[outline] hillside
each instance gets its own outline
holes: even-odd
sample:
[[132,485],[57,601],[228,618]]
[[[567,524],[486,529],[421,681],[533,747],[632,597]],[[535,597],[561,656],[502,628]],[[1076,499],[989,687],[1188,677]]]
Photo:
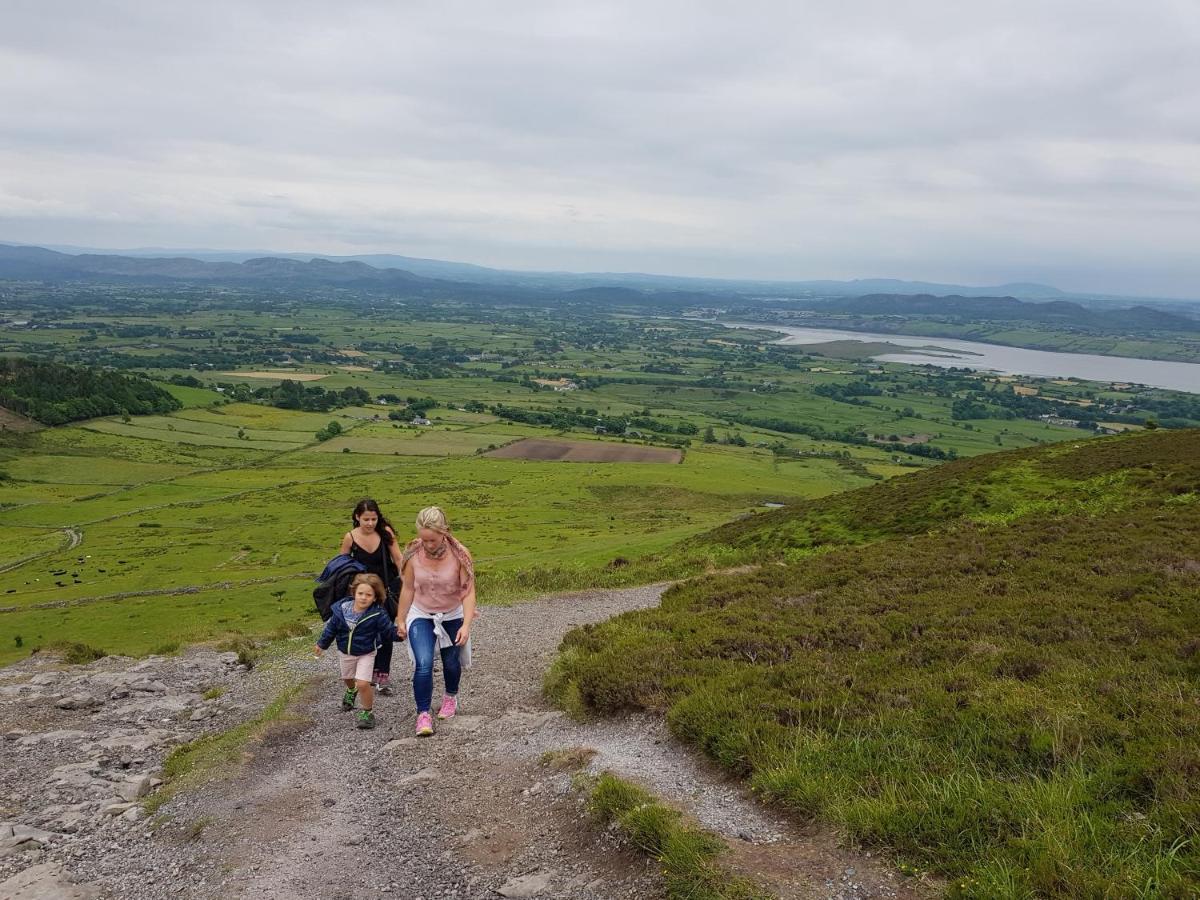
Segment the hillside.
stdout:
[[953,879],[951,894],[966,897],[1191,897],[1200,889],[1200,554],[1200,430],[1089,441],[968,460],[726,526],[699,539],[705,544],[733,543],[751,559],[784,563],[685,583],[666,593],[662,606],[570,633],[546,688],[562,705],[603,713],[640,707],[664,711],[671,728],[796,816],[834,822],[856,841],[888,848],[905,860]]
[[1132,330],[1153,330],[1186,333],[1200,331],[1200,320],[1141,305],[1108,311],[1089,309],[1079,303],[1063,300],[1044,302],[1026,302],[1010,296],[906,295],[892,293],[867,295],[851,299],[831,301],[812,307],[823,312],[877,316],[923,317],[930,316],[951,320],[972,321],[1022,322],[1124,334]]
[[408,271],[397,269],[379,269],[360,262],[332,262],[321,259],[301,260],[270,257],[255,258],[239,262],[207,261],[183,257],[167,258],[130,257],[101,254],[71,255],[36,247],[20,247],[0,244],[0,278],[60,280],[169,281],[234,283],[321,284],[366,287],[395,287],[423,281]]
[[0,404],[4,409],[44,424],[55,425],[105,415],[137,415],[169,412],[181,408],[182,404],[166,390],[148,379],[94,368],[63,365],[48,361],[14,358],[0,359]]

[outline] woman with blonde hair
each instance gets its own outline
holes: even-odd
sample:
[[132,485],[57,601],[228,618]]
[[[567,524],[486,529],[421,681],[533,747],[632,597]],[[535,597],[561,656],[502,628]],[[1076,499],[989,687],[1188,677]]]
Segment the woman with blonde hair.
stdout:
[[417,710],[416,732],[419,737],[433,735],[432,700],[434,649],[439,648],[446,688],[437,718],[453,719],[458,707],[457,697],[463,665],[470,665],[470,630],[476,607],[475,574],[471,553],[451,533],[444,512],[435,505],[420,510],[416,518],[418,537],[406,545],[398,617],[407,632],[409,651],[414,663],[413,689]]

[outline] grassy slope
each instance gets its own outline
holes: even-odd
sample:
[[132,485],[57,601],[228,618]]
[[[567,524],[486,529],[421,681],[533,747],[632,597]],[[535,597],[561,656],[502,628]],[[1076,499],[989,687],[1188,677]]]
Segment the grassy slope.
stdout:
[[[349,510],[360,496],[377,496],[403,535],[410,534],[412,511],[433,502],[443,505],[480,562],[480,596],[489,603],[545,592],[650,581],[690,574],[721,563],[720,554],[698,554],[672,569],[653,555],[770,499],[796,501],[869,482],[839,461],[817,458],[781,463],[767,450],[710,445],[693,447],[680,465],[580,464],[487,459],[472,455],[476,448],[549,431],[444,409],[438,413],[458,422],[416,431],[369,420],[376,411],[315,414],[233,403],[212,409],[186,409],[169,416],[138,416],[127,424],[112,418],[3,438],[0,447],[0,575],[0,665],[65,636],[114,653],[147,653],[167,646],[239,633],[263,636],[312,614],[311,576],[336,549],[347,526]],[[334,419],[350,432],[342,441],[380,441],[404,453],[321,452],[313,433]]]
[[745,574],[693,581],[668,592],[661,609],[634,613],[570,634],[547,687],[564,702],[606,712],[638,706],[664,709],[674,730],[798,815],[835,821],[857,840],[884,846],[954,879],[952,893],[974,897],[1191,897],[1200,891],[1200,554],[1200,431],[1145,434],[965,461],[718,529],[704,543],[732,542],[760,562],[806,551],[810,558]]

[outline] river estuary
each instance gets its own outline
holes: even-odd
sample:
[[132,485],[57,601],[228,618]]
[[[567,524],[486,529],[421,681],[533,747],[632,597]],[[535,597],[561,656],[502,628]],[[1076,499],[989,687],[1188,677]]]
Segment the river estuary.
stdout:
[[968,368],[1005,374],[1082,379],[1103,382],[1123,382],[1196,393],[1200,393],[1200,364],[1087,354],[1045,351],[937,337],[912,336],[789,326],[776,324],[722,323],[730,327],[768,329],[786,334],[779,344],[813,344],[837,341],[885,342],[914,349],[875,356],[878,361]]

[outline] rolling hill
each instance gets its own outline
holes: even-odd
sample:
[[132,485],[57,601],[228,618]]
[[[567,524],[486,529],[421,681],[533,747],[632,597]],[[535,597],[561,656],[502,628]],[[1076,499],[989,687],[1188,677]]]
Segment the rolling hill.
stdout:
[[795,816],[834,823],[856,841],[884,848],[948,879],[951,897],[1192,897],[1200,888],[1200,430],[1143,434],[977,457],[727,525],[698,539],[703,544],[733,545],[754,568],[692,580],[669,590],[660,609],[631,613],[569,634],[546,688],[567,708],[604,714],[630,708],[663,711],[672,729]]

